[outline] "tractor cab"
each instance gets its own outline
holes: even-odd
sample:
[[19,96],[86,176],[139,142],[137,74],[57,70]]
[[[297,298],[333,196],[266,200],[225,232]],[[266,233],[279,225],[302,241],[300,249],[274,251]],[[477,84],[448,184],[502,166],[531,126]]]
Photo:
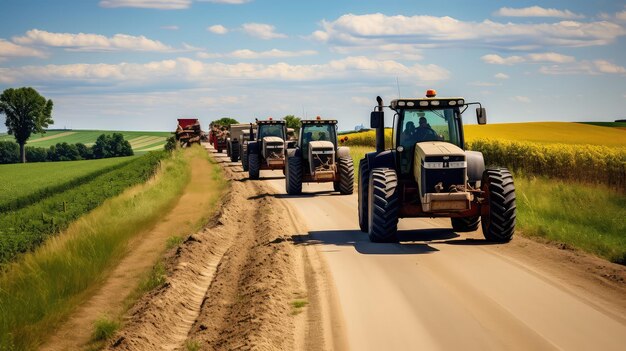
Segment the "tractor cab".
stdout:
[[265,169],[284,169],[287,131],[285,121],[269,119],[267,120],[257,120],[256,137],[254,134],[252,124],[249,132],[252,137],[248,143],[246,152],[246,156],[248,164],[248,171],[251,179],[259,179],[259,171]]
[[314,120],[301,120],[302,124],[298,141],[298,146],[302,153],[304,161],[308,164],[310,159],[309,151],[312,142],[324,142],[313,144],[323,148],[329,149],[328,151],[337,149],[337,139],[336,132],[337,120],[323,120],[319,117]]

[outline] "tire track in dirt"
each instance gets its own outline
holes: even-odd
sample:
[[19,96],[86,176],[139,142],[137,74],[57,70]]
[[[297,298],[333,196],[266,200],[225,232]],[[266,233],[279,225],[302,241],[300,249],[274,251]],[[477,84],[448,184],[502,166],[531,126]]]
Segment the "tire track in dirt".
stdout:
[[295,323],[307,315],[297,313],[291,302],[306,297],[305,287],[298,275],[300,264],[296,247],[290,242],[294,230],[284,208],[268,193],[261,181],[248,181],[239,169],[225,166],[226,174],[232,179],[231,190],[218,217],[203,230],[190,236],[175,252],[170,252],[166,258],[168,277],[165,285],[143,297],[130,311],[124,328],[113,339],[108,350],[165,350],[184,349],[186,343],[196,343],[203,349],[219,350],[226,349],[262,349],[287,350],[296,348]]

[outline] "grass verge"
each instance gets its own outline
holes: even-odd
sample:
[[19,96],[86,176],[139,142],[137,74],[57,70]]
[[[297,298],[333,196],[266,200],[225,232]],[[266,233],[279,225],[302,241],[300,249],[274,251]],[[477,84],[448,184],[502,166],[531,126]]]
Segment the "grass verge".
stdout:
[[123,257],[127,243],[135,234],[157,222],[175,203],[189,179],[190,172],[187,161],[181,152],[177,152],[163,162],[155,177],[145,183],[128,190],[121,195],[106,201],[99,207],[70,225],[64,233],[47,241],[44,245],[11,264],[0,278],[0,349],[13,348],[19,350],[34,349],[73,310],[106,275],[107,269],[111,269]]
[[[530,177],[516,174],[515,179],[517,202],[517,227],[522,235],[547,239],[594,254],[616,263],[626,264],[626,204],[626,194],[604,185],[584,184],[540,177]],[[375,148],[358,146],[350,149],[355,165],[356,181],[358,178],[358,163],[366,152],[371,152]]]

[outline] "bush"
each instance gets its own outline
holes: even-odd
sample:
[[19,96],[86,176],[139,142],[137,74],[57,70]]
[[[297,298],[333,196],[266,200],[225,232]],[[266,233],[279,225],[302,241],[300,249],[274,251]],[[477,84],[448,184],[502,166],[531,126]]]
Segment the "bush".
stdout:
[[165,145],[164,144],[164,149],[169,152],[171,152],[176,149],[176,148],[178,144],[175,138],[175,136],[172,136],[168,138]]
[[27,145],[26,150],[26,158],[28,162],[45,162],[47,161],[48,153],[47,149],[38,147],[28,147]]
[[19,162],[19,147],[17,143],[10,141],[0,141],[0,164],[4,164],[15,163]]
[[56,154],[56,161],[69,161],[80,160],[81,158],[76,145],[70,144],[64,142],[62,143],[57,143],[55,148]]
[[82,143],[77,143],[76,145],[75,143],[78,152],[81,158],[85,160],[93,159],[94,157],[93,152],[91,148]]

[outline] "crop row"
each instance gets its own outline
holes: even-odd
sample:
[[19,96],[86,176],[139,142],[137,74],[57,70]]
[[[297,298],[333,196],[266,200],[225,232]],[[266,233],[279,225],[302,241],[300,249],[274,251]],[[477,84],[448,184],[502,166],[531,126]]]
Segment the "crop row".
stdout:
[[476,140],[467,143],[468,149],[482,152],[487,165],[493,165],[504,166],[514,171],[528,175],[546,176],[554,178],[591,183],[601,183],[616,187],[622,190],[626,190],[626,149],[592,145],[544,144],[535,143],[497,140]]
[[129,187],[145,181],[153,175],[164,153],[150,153],[132,160],[121,167],[102,174],[85,183],[78,186],[45,198],[38,202],[18,210],[0,214],[0,265],[14,259],[19,253],[27,252],[35,248],[45,241],[48,237],[63,230],[75,219],[97,207],[107,199],[117,195]]

